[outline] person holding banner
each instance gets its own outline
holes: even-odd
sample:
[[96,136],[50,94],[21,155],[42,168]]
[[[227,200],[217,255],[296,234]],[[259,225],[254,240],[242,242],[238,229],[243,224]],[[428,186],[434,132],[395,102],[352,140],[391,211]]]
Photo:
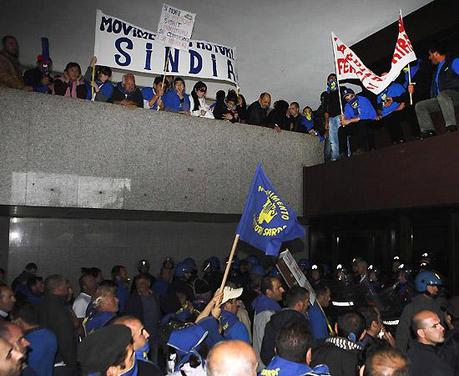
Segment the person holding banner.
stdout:
[[210,107],[206,102],[206,98],[205,98],[207,91],[207,87],[205,83],[199,80],[194,86],[190,98],[190,111],[192,116],[202,117],[212,119],[214,119],[214,116]]
[[[421,137],[425,138],[437,135],[436,134],[430,114],[436,112],[441,111],[445,122],[447,132],[457,131],[457,125],[454,107],[459,104],[459,58],[454,58],[448,55],[446,48],[442,46],[434,46],[429,49],[429,59],[433,65],[437,66],[434,75],[431,87],[431,99],[422,100],[416,104],[415,109],[421,131]],[[409,85],[408,89],[410,93],[414,93],[414,85]]]
[[[391,139],[392,144],[396,144],[405,142],[405,139],[402,128],[400,123],[401,119],[401,112],[405,107],[408,100],[406,91],[402,85],[396,82],[393,82],[377,96],[378,112],[377,118],[379,125],[387,129]],[[381,75],[384,76],[385,72]]]
[[144,108],[155,110],[158,110],[158,105],[161,110],[165,108],[163,102],[162,97],[165,91],[166,83],[163,83],[163,77],[159,76],[155,78],[153,83],[153,87],[146,87],[141,90],[144,101]]
[[172,90],[168,90],[163,97],[164,106],[166,111],[180,113],[189,113],[190,109],[190,102],[189,95],[185,93],[185,84],[184,80],[180,77],[176,77],[174,80]]
[[[93,101],[108,102],[113,94],[113,85],[110,79],[112,73],[111,68],[104,66],[96,66],[97,59],[95,55],[91,60],[89,65],[84,76],[85,81],[89,84],[88,90],[88,94],[87,98]],[[92,74],[95,70],[95,80],[92,79]]]
[[[341,116],[341,126],[339,129],[339,134],[340,152],[341,156],[350,156],[354,153],[358,153],[369,150],[369,127],[371,127],[376,117],[376,112],[368,98],[358,95],[357,97],[352,89],[346,89],[343,91],[345,103],[344,115]],[[348,145],[347,138],[349,137],[350,150],[348,150]]]

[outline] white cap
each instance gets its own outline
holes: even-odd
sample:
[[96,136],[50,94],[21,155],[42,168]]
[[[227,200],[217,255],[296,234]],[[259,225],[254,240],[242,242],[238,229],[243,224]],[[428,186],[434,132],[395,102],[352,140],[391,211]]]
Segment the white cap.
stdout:
[[223,304],[232,299],[238,298],[242,294],[243,290],[243,288],[236,288],[236,289],[226,286],[225,285],[223,292],[223,298],[221,304]]

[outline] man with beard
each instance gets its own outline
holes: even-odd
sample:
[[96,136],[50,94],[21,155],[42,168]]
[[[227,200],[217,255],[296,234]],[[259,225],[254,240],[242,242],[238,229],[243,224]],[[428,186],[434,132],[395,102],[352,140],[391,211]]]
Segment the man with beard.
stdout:
[[22,76],[21,66],[19,62],[19,48],[18,43],[15,37],[10,35],[5,35],[2,40],[2,49],[0,52],[0,86],[31,91],[33,87],[29,86],[25,86]]

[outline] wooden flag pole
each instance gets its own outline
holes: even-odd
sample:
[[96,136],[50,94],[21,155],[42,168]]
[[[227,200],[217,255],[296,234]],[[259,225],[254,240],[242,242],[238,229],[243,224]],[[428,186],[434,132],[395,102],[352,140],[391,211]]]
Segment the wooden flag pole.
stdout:
[[227,261],[227,264],[220,287],[220,292],[223,292],[229,272],[231,268],[232,260],[233,260],[236,249],[240,236],[239,234],[236,234],[233,243],[229,257]]
[[95,78],[95,63],[92,67],[92,71],[91,84],[91,100],[94,100],[94,89],[95,91],[93,84],[94,86]]
[[[410,63],[408,63],[408,77],[409,85],[411,85],[412,84],[411,79],[411,74]],[[409,94],[410,98],[410,104],[412,107],[413,103],[413,99],[411,91]],[[402,23],[403,21],[402,10],[400,9],[399,13],[401,21]]]
[[339,81],[338,69],[336,57],[335,52],[335,43],[333,39],[334,32],[331,33],[332,44],[333,54],[335,70],[335,74],[337,79],[338,92],[339,98],[339,102],[341,113],[342,116],[344,113],[342,103],[341,93]]
[[[164,63],[163,74],[162,87],[164,91],[164,85],[166,77],[166,72],[168,71],[168,67],[169,61],[168,57],[170,49],[171,48],[166,46],[165,62]],[[157,98],[157,107],[156,111],[160,111],[159,100],[163,99],[162,98],[162,96],[161,96]]]
[[335,333],[322,307],[318,301],[317,302],[317,298],[316,297],[316,302],[321,311],[325,318],[327,325],[328,328],[331,336],[335,336]]
[[[409,85],[412,85],[411,78],[411,74],[410,63],[408,63],[408,77]],[[413,97],[411,92],[409,92],[410,100],[410,104],[412,107],[413,103]]]

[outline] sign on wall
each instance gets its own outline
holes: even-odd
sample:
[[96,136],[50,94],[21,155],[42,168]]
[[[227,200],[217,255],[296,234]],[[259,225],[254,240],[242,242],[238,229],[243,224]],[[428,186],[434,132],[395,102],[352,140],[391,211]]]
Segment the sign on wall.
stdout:
[[94,54],[97,58],[98,64],[120,69],[150,74],[163,74],[164,64],[167,52],[169,72],[173,75],[225,81],[237,84],[237,77],[235,48],[200,40],[190,40],[188,51],[180,50],[176,48],[169,48],[156,40],[156,34],[152,32],[136,26],[116,17],[104,14],[101,10],[97,10],[96,21]]

